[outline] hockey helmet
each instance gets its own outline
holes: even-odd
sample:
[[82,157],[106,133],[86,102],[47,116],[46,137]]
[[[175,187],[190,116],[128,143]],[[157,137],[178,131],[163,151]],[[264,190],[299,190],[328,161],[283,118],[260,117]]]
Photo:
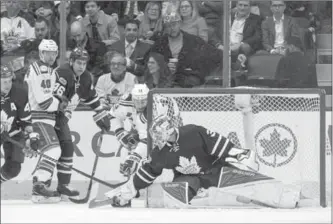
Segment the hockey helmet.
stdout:
[[161,150],[165,145],[168,141],[171,135],[174,133],[175,129],[175,128],[169,118],[165,115],[160,115],[154,119],[151,126],[149,130],[149,132],[152,138],[153,142],[153,146],[154,148],[157,147]]
[[149,89],[146,84],[135,84],[134,87],[131,92],[132,98],[132,100],[137,111],[141,112],[145,109],[147,105],[147,101],[149,90]]
[[79,47],[75,48],[71,53],[70,56],[70,61],[74,62],[74,61],[78,59],[87,61],[89,60],[89,56],[88,52],[85,49]]
[[1,78],[14,78],[14,73],[11,68],[6,65],[1,65]]
[[43,51],[53,51],[58,52],[58,47],[55,41],[50,39],[43,39],[40,44],[39,43],[38,49],[40,52]]

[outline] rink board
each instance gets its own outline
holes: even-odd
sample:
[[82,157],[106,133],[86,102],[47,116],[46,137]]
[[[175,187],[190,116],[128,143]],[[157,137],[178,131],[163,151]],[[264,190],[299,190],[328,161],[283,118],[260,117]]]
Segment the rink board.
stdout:
[[[92,119],[93,112],[87,111],[80,112],[74,112],[73,117],[70,121],[70,127],[72,131],[72,136],[75,147],[74,167],[88,173],[91,173],[92,168],[96,153],[100,156],[99,162],[95,176],[111,183],[117,183],[124,180],[124,178],[119,172],[119,164],[122,162],[126,155],[126,150],[122,149],[113,133],[111,132],[104,136],[103,143],[100,151],[98,151],[97,144],[97,139],[99,135],[99,130]],[[20,199],[20,200],[29,199],[31,194],[31,187],[32,179],[29,175],[34,167],[37,159],[26,159],[25,163],[23,164],[22,171],[19,176],[12,181],[10,181],[1,186],[1,198],[5,200]],[[87,189],[89,181],[84,177],[73,172],[72,179],[73,186],[77,188],[84,196]],[[153,185],[150,190],[150,200],[158,201],[161,197],[162,190],[159,185]],[[330,149],[327,152],[327,171],[326,176],[328,181],[330,182],[331,171],[330,167],[331,161],[331,154]],[[326,115],[327,133],[331,133],[331,112],[327,112]],[[107,187],[100,186],[99,195],[100,197],[108,190]],[[145,199],[145,191],[142,190],[141,199]],[[332,138],[328,138],[327,142],[331,145]],[[17,183],[17,181],[21,181],[23,183]],[[3,158],[0,163],[3,164]],[[53,184],[54,189],[57,186]],[[1,153],[1,158],[4,156]]]

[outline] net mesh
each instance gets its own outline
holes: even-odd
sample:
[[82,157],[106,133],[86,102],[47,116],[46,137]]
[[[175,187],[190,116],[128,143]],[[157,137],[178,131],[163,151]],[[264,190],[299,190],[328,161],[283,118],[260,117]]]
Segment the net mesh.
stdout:
[[[199,125],[228,137],[236,146],[240,147],[255,148],[260,169],[259,172],[273,177],[288,183],[295,183],[302,186],[304,196],[314,199],[319,200],[320,193],[319,188],[320,174],[319,170],[320,164],[320,99],[319,94],[227,94],[180,93],[156,93],[153,97],[153,114],[152,121],[160,112],[156,110],[158,103],[157,98],[163,97],[165,106],[162,113],[167,114],[171,119],[175,119],[175,114],[179,113],[183,124],[194,124]],[[156,181],[171,181],[173,176],[172,172],[166,170],[163,175]],[[327,198],[330,198],[330,187],[328,187]]]

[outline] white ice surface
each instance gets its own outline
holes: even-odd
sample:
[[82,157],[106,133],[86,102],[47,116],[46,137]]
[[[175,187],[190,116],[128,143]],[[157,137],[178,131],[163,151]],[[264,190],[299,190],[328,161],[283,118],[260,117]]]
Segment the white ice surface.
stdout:
[[[162,209],[130,208],[116,209],[108,206],[94,209],[89,209],[87,204],[81,205],[73,204],[69,202],[62,202],[58,204],[33,204],[29,201],[20,201],[22,200],[13,201],[1,200],[1,223],[60,223],[64,222],[69,223],[119,223],[124,222],[129,223],[133,222],[138,223],[180,223],[184,222],[189,223],[331,223],[331,207],[323,208],[304,208],[291,210],[273,209],[192,209],[188,210]],[[136,207],[140,207],[142,203],[141,201],[136,201]]]

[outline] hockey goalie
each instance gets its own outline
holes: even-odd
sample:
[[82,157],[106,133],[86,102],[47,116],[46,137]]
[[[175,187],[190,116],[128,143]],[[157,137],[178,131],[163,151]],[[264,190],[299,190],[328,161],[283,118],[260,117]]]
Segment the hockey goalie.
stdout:
[[201,126],[190,124],[179,127],[173,126],[168,117],[163,115],[155,118],[150,128],[149,132],[154,142],[154,147],[150,155],[150,159],[142,165],[127,183],[105,194],[110,200],[113,207],[126,207],[132,198],[136,197],[139,190],[146,188],[153,183],[156,178],[161,174],[164,168],[173,170],[175,174],[173,181],[162,185],[164,189],[164,198],[166,207],[181,208],[187,208],[191,207],[191,201],[201,188],[208,189],[206,188],[215,187],[222,191],[226,189],[234,194],[241,196],[262,205],[275,208],[295,208],[300,198],[300,190],[291,185],[287,185],[273,178],[250,170],[237,168],[229,161],[241,163],[250,157],[252,150],[246,149],[236,148],[232,142],[227,138],[215,132],[210,131]]

